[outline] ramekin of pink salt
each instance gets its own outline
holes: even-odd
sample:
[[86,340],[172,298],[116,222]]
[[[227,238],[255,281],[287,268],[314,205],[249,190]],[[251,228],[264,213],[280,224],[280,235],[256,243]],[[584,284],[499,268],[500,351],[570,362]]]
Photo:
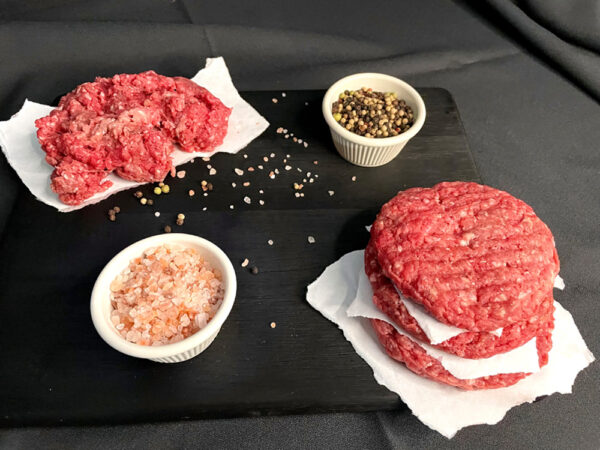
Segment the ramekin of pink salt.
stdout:
[[162,234],[145,239],[131,245],[115,256],[105,267],[98,278],[92,292],[91,309],[93,323],[101,337],[112,347],[128,355],[160,362],[181,362],[196,356],[207,348],[217,335],[233,306],[237,287],[235,272],[230,260],[216,245],[200,237],[184,234]]

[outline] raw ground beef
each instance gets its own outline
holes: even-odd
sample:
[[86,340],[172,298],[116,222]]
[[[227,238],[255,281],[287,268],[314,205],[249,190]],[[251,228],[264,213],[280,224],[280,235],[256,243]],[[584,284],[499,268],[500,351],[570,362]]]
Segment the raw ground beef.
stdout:
[[47,116],[36,121],[38,139],[46,155],[46,161],[56,168],[51,178],[51,187],[65,204],[75,205],[113,185],[110,181],[103,181],[108,174],[114,171],[124,179],[140,182],[162,181],[172,168],[171,154],[175,143],[183,150],[189,152],[201,151],[210,152],[224,141],[231,110],[208,91],[186,78],[161,76],[152,71],[139,74],[123,74],[82,84],[61,99],[58,107]]
[[390,318],[393,322],[419,340],[447,352],[465,358],[476,359],[485,358],[517,348],[529,341],[532,337],[546,335],[553,327],[553,315],[554,309],[552,292],[551,291],[542,304],[543,315],[534,316],[525,321],[512,324],[505,327],[500,337],[488,332],[465,332],[436,345],[432,345],[414,317],[409,312],[399,296],[391,281],[384,275],[377,261],[375,249],[371,240],[365,250],[365,270],[373,290],[373,303]]
[[421,304],[441,322],[471,331],[490,331],[523,321],[540,314],[559,270],[559,262],[552,233],[527,204],[505,192],[475,183],[457,182],[445,182],[430,188],[414,188],[400,193],[383,206],[371,230],[371,236],[377,252],[377,258],[385,275],[393,281],[403,294]]
[[[389,356],[398,361],[404,363],[407,368],[417,374],[430,379],[466,390],[487,389],[494,389],[513,385],[530,374],[524,373],[501,374],[473,379],[458,379],[448,372],[438,360],[427,354],[425,350],[413,340],[397,332],[392,325],[378,319],[369,319],[379,339]],[[551,329],[537,337],[537,345],[540,368],[548,363],[548,353],[552,345],[551,338]]]

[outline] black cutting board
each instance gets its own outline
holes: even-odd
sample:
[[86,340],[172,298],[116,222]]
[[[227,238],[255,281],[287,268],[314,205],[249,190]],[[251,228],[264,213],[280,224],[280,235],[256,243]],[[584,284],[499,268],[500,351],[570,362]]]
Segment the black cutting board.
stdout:
[[[0,425],[9,426],[36,424],[102,423],[331,411],[361,411],[404,407],[396,394],[377,384],[370,368],[353,350],[338,328],[305,302],[306,287],[324,268],[349,251],[364,248],[369,236],[363,227],[371,223],[380,206],[399,190],[415,186],[429,186],[444,180],[479,181],[455,103],[447,91],[437,88],[420,88],[427,108],[427,120],[422,130],[391,164],[378,168],[360,168],[347,163],[336,152],[321,114],[322,91],[265,92],[245,92],[244,97],[272,123],[265,133],[237,155],[217,155],[208,163],[198,159],[182,168],[188,172],[184,179],[170,179],[171,194],[155,198],[154,207],[142,206],[129,190],[80,211],[63,214],[37,201],[23,186],[1,239],[0,288]],[[94,281],[105,264],[119,251],[135,241],[161,232],[165,224],[171,224],[174,230],[203,236],[219,245],[232,259],[238,273],[238,295],[231,314],[214,343],[200,356],[180,364],[162,364],[121,355],[102,341],[93,327],[89,312],[89,298]],[[309,170],[314,183],[304,182],[304,198],[295,198],[292,183],[301,181]],[[307,148],[275,132],[279,126],[310,144]],[[115,224],[107,220],[107,210],[117,204],[122,209]],[[238,264],[246,257],[260,269],[256,276]],[[200,180],[212,181],[214,189],[207,198],[201,194]],[[187,216],[183,227],[174,226],[175,215],[182,211]],[[240,177],[232,169],[256,168]],[[287,153],[292,170],[286,171],[282,160]],[[207,163],[217,169],[217,175],[208,176]],[[273,181],[267,174],[276,168],[281,172]],[[306,239],[311,234],[317,241],[311,245]],[[248,206],[242,199],[247,195],[252,201]],[[195,189],[195,197],[188,196],[188,189]],[[141,189],[150,197],[151,187]],[[263,162],[273,152],[277,157]]]

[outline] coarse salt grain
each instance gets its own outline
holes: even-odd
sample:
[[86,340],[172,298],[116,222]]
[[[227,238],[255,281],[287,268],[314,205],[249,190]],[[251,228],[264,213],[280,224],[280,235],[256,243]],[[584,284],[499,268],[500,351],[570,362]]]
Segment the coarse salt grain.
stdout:
[[110,285],[111,295],[111,322],[123,338],[136,344],[156,346],[178,342],[192,335],[204,327],[214,316],[221,304],[224,296],[224,289],[221,273],[210,265],[195,249],[172,245],[165,245],[147,249],[141,256],[132,260],[127,268],[116,277]]
[[272,246],[274,242],[274,241],[270,239],[271,240],[266,241],[268,242],[268,245]]
[[246,196],[245,196],[243,200],[244,200],[245,203],[250,204],[251,202],[251,201],[250,197]]
[[329,196],[333,196],[335,192],[333,190],[329,190],[328,192]]
[[158,211],[157,211],[154,213],[155,217],[159,217],[160,216],[160,212]]
[[210,168],[209,172],[209,176],[210,174],[211,176],[216,174],[217,172],[218,171],[214,168]]
[[264,200],[260,199],[262,200],[259,200],[259,203],[262,207],[265,203]]
[[186,173],[186,171],[184,170],[180,170],[182,171],[178,171],[176,175],[177,175],[177,177],[181,179],[185,177]]
[[244,172],[244,171],[238,168],[233,169],[238,176],[242,176]]
[[307,237],[308,243],[312,244],[316,242],[315,238],[313,236],[309,236]]

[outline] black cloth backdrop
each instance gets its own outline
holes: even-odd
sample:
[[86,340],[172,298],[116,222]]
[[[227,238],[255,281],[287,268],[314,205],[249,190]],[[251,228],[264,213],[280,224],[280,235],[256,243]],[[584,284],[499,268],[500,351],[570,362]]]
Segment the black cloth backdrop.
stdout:
[[[600,67],[599,63],[600,11],[599,0],[553,1],[530,0],[513,3],[507,0],[451,3],[443,0],[354,2],[305,0],[293,2],[270,0],[260,2],[163,0],[127,1],[76,1],[54,0],[27,2],[11,0],[0,2],[0,119],[4,120],[19,109],[25,97],[42,103],[97,75],[154,69],[167,75],[192,75],[208,56],[224,55],[239,89],[289,89],[324,88],[343,75],[359,71],[380,71],[398,76],[417,86],[440,86],[449,90],[457,101],[477,165],[486,183],[508,191],[530,203],[554,233],[567,289],[555,296],[572,314],[592,352],[600,356],[600,332],[596,324],[600,314],[598,294],[600,286],[600,158],[597,147],[600,140]],[[0,446],[7,448],[172,448],[195,447],[240,448],[446,448],[596,448],[600,438],[600,371],[595,363],[578,377],[573,395],[557,395],[511,410],[499,425],[469,427],[449,441],[424,426],[408,412],[315,415],[116,426],[0,429]],[[11,210],[20,181],[2,157],[0,161],[0,230]]]

